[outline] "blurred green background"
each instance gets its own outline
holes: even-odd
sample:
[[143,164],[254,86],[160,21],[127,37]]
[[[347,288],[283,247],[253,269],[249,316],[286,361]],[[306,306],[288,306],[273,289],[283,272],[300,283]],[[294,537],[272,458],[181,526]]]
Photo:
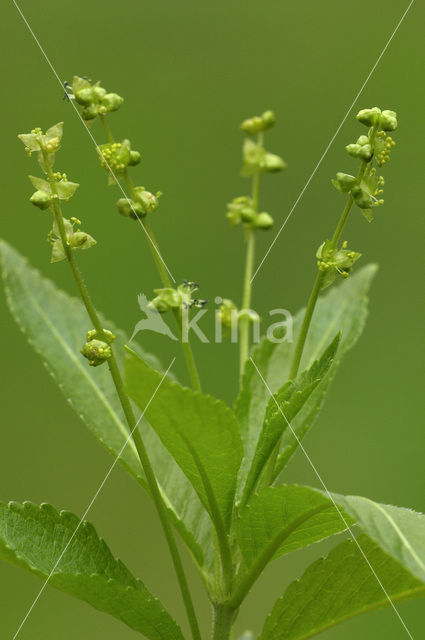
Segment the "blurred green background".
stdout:
[[[407,5],[407,0],[320,0],[278,1],[218,0],[210,4],[199,0],[42,1],[21,0],[20,5],[61,79],[71,80],[73,74],[87,75],[127,98],[122,109],[108,118],[116,138],[130,137],[134,148],[141,150],[144,162],[131,172],[137,183],[165,193],[152,222],[164,256],[177,281],[187,277],[202,283],[201,296],[213,301],[216,294],[240,301],[243,249],[240,229],[232,229],[224,217],[226,201],[247,191],[249,185],[239,177],[241,136],[238,127],[242,119],[272,107],[278,123],[266,142],[289,162],[288,171],[262,180],[261,203],[281,225]],[[381,267],[372,291],[369,322],[357,348],[349,355],[333,385],[326,407],[305,444],[331,491],[365,494],[376,500],[425,511],[423,421],[417,409],[423,405],[422,272],[424,59],[423,40],[424,5],[417,1],[409,13],[255,280],[254,305],[261,314],[280,305],[294,311],[305,303],[315,271],[314,251],[331,232],[344,202],[329,182],[337,171],[353,171],[355,165],[343,148],[363,132],[353,116],[359,108],[377,105],[398,111],[400,125],[393,159],[386,169],[385,205],[370,225],[354,210],[345,235],[366,261],[377,261]],[[49,265],[48,219],[27,203],[32,190],[26,174],[37,172],[35,161],[29,161],[15,135],[65,119],[64,143],[57,166],[81,186],[67,213],[84,219],[84,228],[99,240],[96,249],[77,256],[99,309],[130,333],[139,317],[136,295],[143,290],[148,296],[159,283],[141,228],[115,213],[118,189],[106,187],[106,174],[99,168],[94,146],[70,105],[62,101],[62,90],[11,1],[2,6],[2,170],[0,175],[3,212],[1,234],[62,288],[75,293],[66,263]],[[112,462],[65,401],[7,312],[3,292],[0,296],[2,383],[0,387],[1,433],[0,499],[47,501],[81,515]],[[112,548],[186,626],[174,578],[153,508],[132,480],[117,467],[94,506],[89,518]],[[129,639],[138,637],[120,623],[48,587],[19,636],[22,640]],[[238,631],[248,627],[258,632],[276,597],[314,559],[334,545],[333,541],[274,563],[252,593],[238,620]],[[0,568],[0,637],[11,639],[42,583],[35,578],[1,563]],[[235,346],[194,344],[205,389],[231,403],[237,391],[237,354]],[[323,639],[402,639],[407,635],[390,609],[366,615],[323,634]],[[165,364],[178,354],[175,370],[185,380],[182,357],[167,338],[144,334],[143,346],[158,352]],[[423,602],[400,604],[400,610],[414,638],[425,637]],[[288,479],[318,485],[305,459],[299,454],[289,467]],[[206,626],[210,611],[196,577],[190,572]],[[275,233],[260,234],[257,258],[261,258]],[[99,143],[106,141],[98,122],[91,131]]]

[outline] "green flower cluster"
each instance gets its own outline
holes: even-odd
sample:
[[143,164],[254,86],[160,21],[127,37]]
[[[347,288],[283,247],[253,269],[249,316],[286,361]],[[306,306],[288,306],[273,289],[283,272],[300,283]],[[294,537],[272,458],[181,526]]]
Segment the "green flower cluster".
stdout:
[[255,210],[252,198],[242,196],[234,199],[227,206],[228,210],[226,216],[234,227],[240,223],[249,224],[252,228],[266,230],[272,227],[274,222],[272,216],[266,212],[257,213]]
[[[61,201],[69,202],[79,185],[68,180],[67,174],[53,171],[56,152],[60,149],[60,145],[63,134],[63,123],[61,122],[48,129],[44,134],[40,128],[35,128],[28,134],[21,134],[17,137],[24,143],[27,153],[31,156],[35,151],[39,163],[47,178],[41,178],[30,175],[29,178],[35,190],[29,199],[33,205],[42,210],[50,209],[54,216],[52,229],[49,233],[47,239],[52,247],[51,262],[57,262],[66,258],[66,250],[63,243],[59,222],[62,217],[63,235],[66,239],[66,245],[73,250],[78,249],[87,249],[97,243],[93,237],[79,229],[81,222],[75,218],[68,219],[63,218],[59,206]],[[78,227],[74,231],[74,225]]]
[[77,103],[81,106],[81,114],[84,119],[90,121],[100,114],[103,115],[109,112],[118,110],[125,99],[115,93],[108,93],[107,90],[100,86],[100,81],[92,85],[90,80],[78,76],[74,76],[72,84],[72,88],[73,94],[67,94],[70,98],[74,98]]
[[[74,217],[70,219],[63,218],[63,223],[68,246],[74,250],[79,249],[86,250],[96,244],[96,240],[88,234],[80,230],[81,221]],[[66,252],[61,237],[57,219],[55,218],[53,222],[53,228],[49,233],[47,239],[52,246],[51,263],[58,262],[66,258]],[[74,224],[78,228],[74,230]]]
[[188,309],[194,307],[203,308],[208,300],[201,300],[197,298],[193,298],[193,294],[199,289],[199,285],[197,283],[189,281],[185,281],[175,289],[170,287],[153,290],[156,296],[148,305],[151,308],[157,310],[160,314],[170,310],[175,310]]
[[113,333],[107,330],[103,329],[101,337],[99,336],[97,331],[93,329],[88,332],[86,338],[86,342],[81,350],[81,354],[86,357],[90,366],[99,366],[108,360],[112,354],[111,346],[110,346],[116,337]]
[[372,212],[374,208],[383,204],[384,200],[378,196],[383,194],[384,178],[376,175],[376,168],[372,166],[375,160],[379,168],[390,160],[390,153],[395,144],[394,140],[387,135],[387,131],[394,131],[397,127],[397,114],[393,111],[387,110],[381,111],[378,107],[361,110],[356,116],[358,121],[365,125],[370,127],[368,134],[360,136],[355,143],[346,146],[346,150],[349,155],[359,159],[366,164],[365,168],[358,177],[339,172],[332,181],[335,187],[342,193],[350,193],[355,203],[362,211],[368,222],[373,219]]
[[109,175],[109,184],[115,184],[115,179],[111,172],[120,177],[123,175],[127,166],[134,166],[140,163],[141,157],[139,152],[131,149],[130,141],[125,139],[121,142],[107,143],[99,146],[98,149],[100,156],[100,160],[101,166],[105,168]]
[[[255,116],[243,121],[240,128],[245,133],[258,136],[256,142],[250,138],[246,138],[243,145],[241,173],[243,177],[251,177],[256,181],[262,173],[276,173],[286,168],[287,164],[280,156],[269,152],[265,149],[263,140],[265,132],[273,127],[275,123],[275,114],[269,110],[259,116]],[[239,196],[231,201],[227,206],[226,216],[233,226],[241,224],[252,229],[268,230],[272,227],[274,222],[272,217],[268,212],[258,212],[258,197]]]

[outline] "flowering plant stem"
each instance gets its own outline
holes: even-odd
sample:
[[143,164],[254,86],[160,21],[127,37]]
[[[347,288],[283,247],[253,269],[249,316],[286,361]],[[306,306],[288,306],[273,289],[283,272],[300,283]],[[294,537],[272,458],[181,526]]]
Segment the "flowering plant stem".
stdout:
[[[255,250],[255,231],[250,226],[245,228],[246,252],[245,271],[243,289],[242,310],[247,310],[251,308],[252,286],[252,278],[254,266]],[[249,329],[250,319],[247,312],[240,320],[240,375],[242,376],[245,363],[249,356]],[[253,175],[252,190],[252,205],[254,210],[258,215],[259,205],[259,195],[260,173],[258,169]],[[258,133],[258,144],[263,145],[263,133]]]
[[[173,308],[173,313],[180,337],[186,364],[192,386],[196,390],[201,391],[201,384],[199,375],[191,346],[188,341],[183,340],[182,333],[182,319],[179,310]],[[172,283],[168,272],[160,252],[158,243],[146,218],[139,217],[138,219],[148,239],[150,249],[164,287],[171,287]],[[136,200],[135,187],[126,167],[124,171],[124,179],[128,188],[132,198]],[[109,142],[114,143],[115,141],[110,128],[104,115],[100,114],[100,120],[103,126]]]
[[[315,307],[320,293],[325,275],[324,271],[319,271],[316,277],[307,305],[303,321],[294,352],[293,358],[290,369],[289,379],[295,379],[297,375],[310,326]],[[334,232],[331,242],[331,247],[336,248],[354,202],[353,195],[350,193],[346,204]],[[362,161],[357,178],[360,181],[371,167],[372,160],[368,161]],[[372,129],[370,140],[373,141],[377,132],[377,124]]]
[[[189,588],[178,549],[156,478],[145,445],[138,429],[136,419],[129,399],[126,393],[120,371],[111,347],[111,355],[108,359],[108,366],[133,440],[149,487],[152,498],[155,504],[174,566],[192,633],[193,640],[201,640],[199,628]],[[55,179],[49,164],[47,151],[40,145],[45,162],[48,180],[53,194],[53,209],[63,247],[81,297],[99,340],[106,338],[102,325],[79,268],[72,250],[68,242]]]

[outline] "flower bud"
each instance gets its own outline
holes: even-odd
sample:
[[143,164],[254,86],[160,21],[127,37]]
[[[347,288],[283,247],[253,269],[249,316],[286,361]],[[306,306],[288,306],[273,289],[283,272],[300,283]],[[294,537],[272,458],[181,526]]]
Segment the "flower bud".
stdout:
[[262,212],[257,215],[254,219],[253,223],[256,228],[264,230],[268,230],[269,229],[273,226],[274,222],[273,218],[268,213],[264,212]]
[[158,296],[148,303],[148,308],[154,309],[160,313],[164,313],[169,310],[169,307],[167,303],[162,300],[160,296]]
[[138,151],[130,150],[130,159],[128,164],[131,166],[134,166],[140,163],[141,159],[141,155]]
[[398,125],[396,112],[389,110],[383,110],[381,117],[381,127],[383,131],[392,131],[396,130]]
[[[116,337],[111,331],[104,329],[102,331],[102,340],[107,343],[110,344],[116,339]],[[95,339],[97,339],[98,333],[96,329],[95,329],[88,331],[86,337],[87,342],[89,342]]]
[[264,130],[263,127],[264,127],[263,123],[262,118],[257,116],[250,118],[243,121],[240,127],[242,131],[251,135],[254,135]]
[[98,339],[94,339],[90,341],[85,343],[81,351],[81,354],[88,359],[89,366],[98,366],[102,364],[111,357],[112,353],[110,345]]
[[86,106],[81,109],[81,114],[84,120],[91,120],[95,118],[98,114],[98,109],[97,105],[93,104],[89,104],[91,105]]
[[346,146],[347,153],[353,157],[360,158],[363,160],[368,161],[372,158],[373,154],[373,150],[370,144],[363,145],[357,144],[350,144]]
[[271,153],[266,153],[262,163],[262,167],[265,171],[270,172],[277,172],[283,170],[287,165],[285,161],[279,156]]
[[359,112],[356,117],[359,122],[368,126],[372,126],[376,124],[381,114],[381,110],[377,107],[369,109],[364,109]]
[[93,88],[93,93],[96,98],[100,100],[101,99],[107,94],[107,90],[100,86],[96,86],[94,87]]
[[50,206],[52,199],[50,194],[43,190],[36,190],[30,198],[30,202],[39,208],[43,210],[47,209]]
[[262,114],[261,118],[263,125],[263,129],[264,131],[269,129],[273,127],[275,123],[276,119],[273,111],[269,110],[267,110]]
[[223,327],[227,329],[232,328],[234,322],[237,321],[237,313],[238,309],[232,300],[224,298],[221,304],[217,313],[219,321]]
[[349,174],[342,173],[341,171],[336,174],[336,180],[332,180],[332,182],[336,188],[340,191],[344,193],[348,193],[353,187],[357,183],[357,178]]
[[361,135],[358,139],[356,143],[361,146],[363,146],[367,144],[369,144],[369,137],[365,135]]
[[160,194],[154,195],[142,187],[136,187],[135,190],[136,198],[137,198],[136,202],[140,203],[144,215],[157,209],[159,205],[158,199]]
[[117,207],[120,214],[126,217],[130,217],[137,220],[137,217],[144,217],[146,214],[141,204],[130,199],[124,198],[120,198],[117,202]]
[[101,99],[102,105],[105,106],[108,111],[115,111],[119,109],[123,102],[124,98],[115,93],[106,93]]
[[83,106],[87,106],[91,104],[92,103],[94,99],[93,88],[89,87],[85,88],[83,88],[78,91],[75,92],[75,99],[77,103]]
[[375,201],[371,195],[366,192],[366,190],[359,186],[355,186],[351,192],[355,202],[359,208],[364,209],[368,209],[373,207]]
[[59,149],[60,145],[60,138],[58,137],[52,137],[47,143],[45,148],[48,153],[53,153],[57,151]]
[[87,249],[96,244],[96,242],[93,237],[86,233],[82,231],[75,231],[69,238],[69,245],[74,249],[78,248],[81,249]]

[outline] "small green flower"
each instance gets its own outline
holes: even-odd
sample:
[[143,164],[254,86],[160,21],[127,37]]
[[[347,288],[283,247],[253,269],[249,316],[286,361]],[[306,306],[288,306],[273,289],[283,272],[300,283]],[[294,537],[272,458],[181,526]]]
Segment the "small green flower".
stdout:
[[115,93],[108,93],[105,88],[100,86],[100,81],[93,85],[90,80],[76,76],[74,76],[72,85],[73,97],[77,103],[81,106],[81,115],[86,120],[93,120],[99,114],[103,115],[109,112],[115,111],[119,109],[125,99]]
[[324,273],[322,281],[322,289],[326,288],[334,281],[338,274],[345,279],[350,275],[354,262],[360,258],[361,254],[347,248],[347,242],[343,243],[341,248],[334,247],[332,242],[326,240],[319,248],[316,253],[318,270]]
[[218,319],[222,326],[226,329],[230,329],[234,325],[235,315],[237,318],[238,311],[237,307],[233,301],[229,299],[224,298],[221,303],[217,312]]
[[194,307],[204,307],[207,301],[196,298],[193,298],[193,294],[199,289],[199,285],[197,283],[190,281],[185,281],[175,289],[170,287],[153,290],[157,295],[153,300],[148,303],[149,307],[157,310],[158,312],[163,313],[171,309],[188,309]]
[[[74,231],[74,224],[77,225],[81,222],[74,217],[70,220],[63,218],[64,227],[68,245],[72,250],[79,249],[87,250],[97,243],[94,238],[88,234],[80,230]],[[53,227],[48,236],[47,240],[51,244],[52,248],[51,262],[54,263],[65,259],[66,255],[56,218],[54,218]]]

